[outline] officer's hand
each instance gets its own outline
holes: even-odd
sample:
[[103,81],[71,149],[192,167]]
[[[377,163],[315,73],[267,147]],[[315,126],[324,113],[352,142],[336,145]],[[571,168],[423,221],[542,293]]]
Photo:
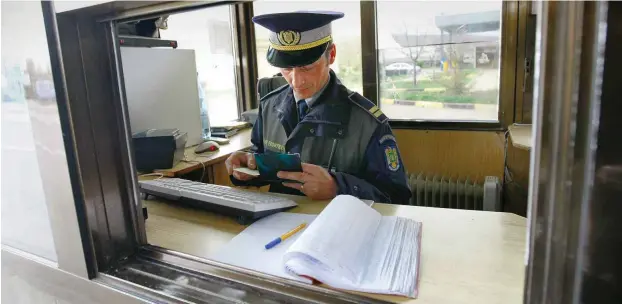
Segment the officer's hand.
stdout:
[[322,200],[331,199],[335,197],[337,193],[337,186],[334,179],[327,170],[319,166],[311,164],[303,163],[302,166],[303,172],[288,172],[282,171],[278,172],[278,177],[285,179],[298,181],[303,184],[293,183],[283,183],[283,185],[300,191],[313,200]]
[[255,160],[253,154],[245,152],[235,151],[237,152],[232,153],[229,157],[225,162],[227,169],[229,175],[233,175],[237,180],[246,181],[255,178],[255,176],[248,175],[240,172],[234,171],[235,168],[244,167],[251,169],[256,169]]

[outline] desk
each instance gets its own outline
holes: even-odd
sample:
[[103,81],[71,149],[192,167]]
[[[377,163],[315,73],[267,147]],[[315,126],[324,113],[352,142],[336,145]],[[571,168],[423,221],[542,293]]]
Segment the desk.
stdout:
[[[237,134],[231,137],[229,144],[221,145],[219,150],[212,152],[206,152],[198,154],[194,152],[196,146],[185,148],[185,159],[191,162],[181,162],[172,168],[168,169],[153,170],[157,173],[161,173],[167,177],[177,177],[194,171],[203,169],[204,164],[206,168],[213,166],[217,168],[210,168],[211,173],[206,174],[211,177],[209,182],[228,185],[229,184],[224,162],[233,152],[248,149],[252,147],[251,138],[252,129],[244,129]],[[225,173],[226,177],[221,176]]]
[[[414,219],[423,223],[419,299],[410,299],[393,296],[365,294],[374,298],[399,303],[476,303],[480,304],[495,303],[522,303],[523,293],[526,219],[513,214],[477,211],[458,210],[411,206],[401,206],[382,204],[374,204],[374,208],[384,215],[397,215]],[[211,213],[183,208],[158,201],[144,201],[144,205],[148,207],[149,217],[146,223],[147,238],[150,244],[201,257],[208,257],[228,242],[245,228],[230,218]],[[313,202],[303,197],[292,196],[300,205],[288,212],[318,214],[329,202]]]

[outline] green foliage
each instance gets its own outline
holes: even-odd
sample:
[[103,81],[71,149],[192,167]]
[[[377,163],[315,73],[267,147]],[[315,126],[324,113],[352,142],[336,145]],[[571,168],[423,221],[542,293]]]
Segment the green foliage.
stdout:
[[[384,82],[381,86],[382,98],[419,101],[454,103],[481,104],[496,104],[498,100],[498,90],[479,91],[471,92],[470,87],[471,82],[477,77],[477,70],[473,69],[458,69],[435,73],[428,78],[419,79],[416,86],[414,86],[410,75],[403,75],[391,77],[389,81]],[[432,92],[425,92],[424,89],[444,89],[444,91]]]
[[393,89],[393,84],[395,87],[395,89],[420,89],[433,88],[437,88],[441,87],[438,82],[423,79],[419,79],[416,86],[413,88],[413,83],[412,76],[408,76],[408,79],[402,79],[395,81],[382,83],[381,87],[384,89]]
[[427,92],[405,91],[397,91],[383,90],[381,97],[383,98],[404,100],[417,101],[437,102],[454,103],[481,104],[497,104],[498,91],[494,90],[477,92],[474,92],[462,95],[456,95],[445,92]]
[[444,73],[446,77],[442,77],[439,81],[440,84],[447,89],[448,94],[458,95],[462,95],[469,92],[469,88],[470,80],[466,77],[470,74],[468,72],[455,68],[456,69],[451,69]]

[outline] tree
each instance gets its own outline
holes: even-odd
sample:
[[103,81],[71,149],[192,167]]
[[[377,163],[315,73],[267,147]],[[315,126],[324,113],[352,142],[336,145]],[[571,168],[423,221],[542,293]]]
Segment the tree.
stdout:
[[419,59],[422,53],[424,46],[421,44],[424,44],[426,39],[427,34],[425,32],[421,37],[417,28],[416,34],[413,38],[409,33],[407,25],[403,23],[404,30],[403,34],[405,43],[404,47],[400,50],[403,54],[409,58],[413,64],[413,86],[417,86],[417,68]]
[[[448,69],[449,79],[448,81],[440,81],[447,90],[446,93],[453,95],[462,95],[468,93],[470,85],[467,77],[467,73],[461,69],[460,64],[465,50],[463,45],[454,43],[451,40],[448,45],[444,46],[444,52],[448,58],[449,65]],[[466,26],[462,26],[451,32],[450,37],[457,37],[466,33]]]

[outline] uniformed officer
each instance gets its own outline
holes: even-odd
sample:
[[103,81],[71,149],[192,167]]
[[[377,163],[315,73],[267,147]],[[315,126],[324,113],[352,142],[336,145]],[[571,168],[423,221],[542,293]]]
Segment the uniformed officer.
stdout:
[[[407,204],[411,194],[407,183],[407,179],[395,138],[383,112],[369,100],[345,88],[330,68],[336,57],[336,48],[331,35],[331,22],[344,16],[341,12],[293,12],[262,15],[254,17],[252,21],[272,31],[266,60],[272,65],[278,67],[288,83],[263,97],[260,102],[259,115],[253,129],[252,136],[253,149],[255,153],[299,153],[303,162],[303,172],[279,172],[278,177],[301,182],[297,183],[271,184],[270,191],[292,194],[303,194],[313,199],[331,199],[340,194],[349,194],[357,197],[386,203]],[[262,185],[251,176],[232,170],[238,167],[256,168],[252,153],[238,152],[231,155],[225,163],[235,185]]]

